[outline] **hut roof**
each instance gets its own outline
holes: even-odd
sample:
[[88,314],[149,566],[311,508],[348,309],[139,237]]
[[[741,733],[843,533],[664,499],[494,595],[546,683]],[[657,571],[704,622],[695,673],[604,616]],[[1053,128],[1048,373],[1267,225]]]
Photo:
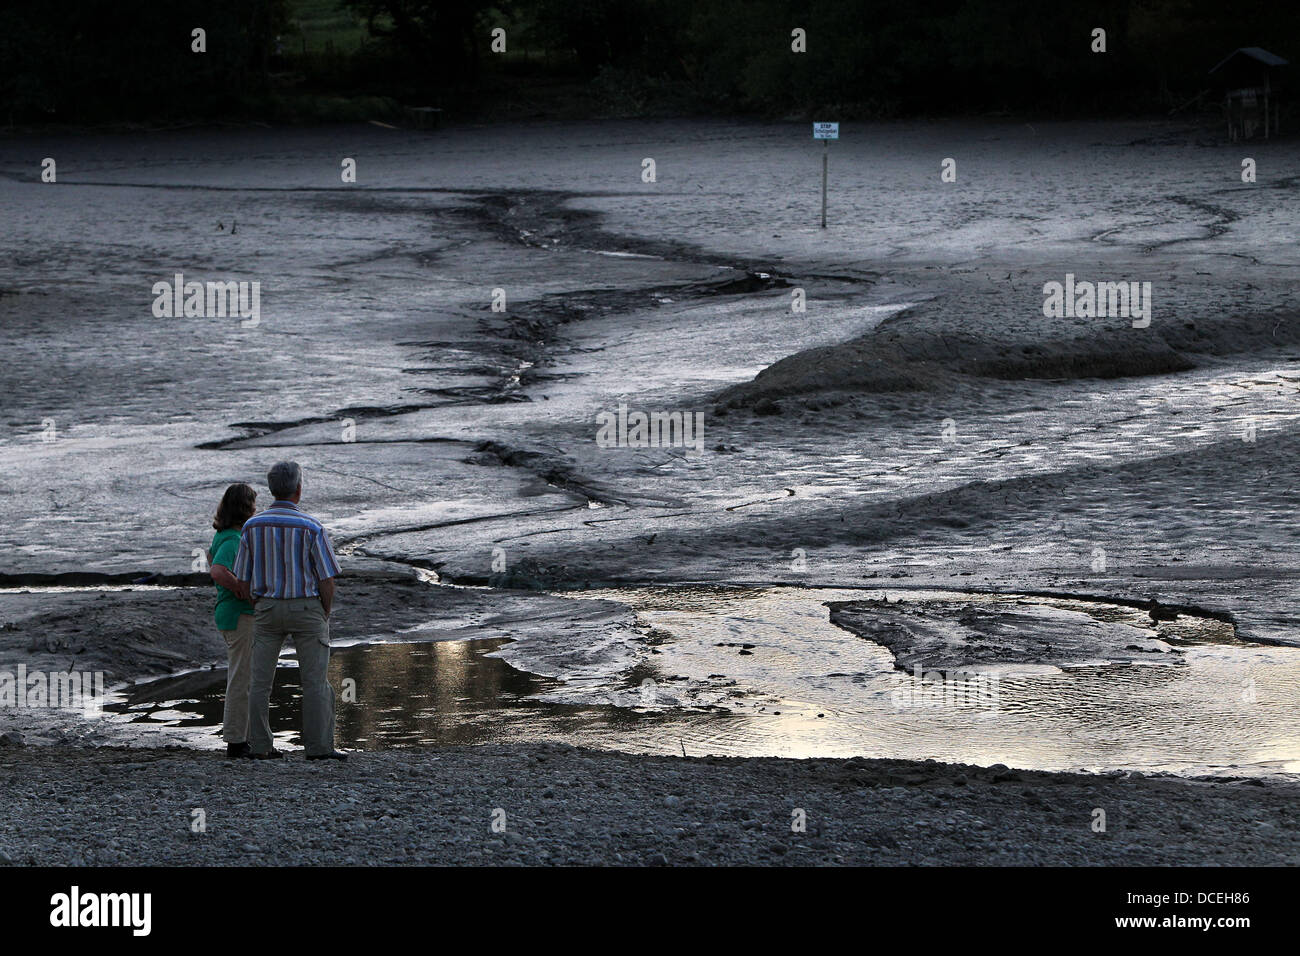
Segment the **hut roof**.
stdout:
[[1283,66],[1288,65],[1288,61],[1260,47],[1242,47],[1232,52],[1209,71],[1212,75],[1230,62],[1239,57],[1248,57],[1257,61],[1267,67]]

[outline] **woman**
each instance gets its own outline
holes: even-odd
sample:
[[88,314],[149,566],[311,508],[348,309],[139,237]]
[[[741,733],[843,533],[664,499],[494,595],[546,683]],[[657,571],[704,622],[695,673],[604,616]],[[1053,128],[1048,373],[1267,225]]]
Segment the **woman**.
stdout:
[[251,752],[247,739],[249,719],[249,691],[253,638],[253,606],[239,595],[244,591],[231,571],[239,548],[242,526],[256,512],[256,493],[248,484],[236,483],[226,488],[212,524],[216,531],[209,550],[210,575],[216,585],[217,597],[214,613],[216,624],[228,647],[228,676],[223,721],[223,738],[227,743],[227,759],[250,757]]

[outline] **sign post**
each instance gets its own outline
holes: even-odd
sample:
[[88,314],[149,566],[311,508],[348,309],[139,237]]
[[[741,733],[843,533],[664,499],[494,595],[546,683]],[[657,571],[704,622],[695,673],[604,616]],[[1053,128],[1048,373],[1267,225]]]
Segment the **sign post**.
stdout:
[[815,140],[819,139],[823,141],[823,154],[821,220],[821,228],[826,229],[827,195],[828,155],[829,140],[838,139],[839,133],[839,122],[813,122],[813,135]]

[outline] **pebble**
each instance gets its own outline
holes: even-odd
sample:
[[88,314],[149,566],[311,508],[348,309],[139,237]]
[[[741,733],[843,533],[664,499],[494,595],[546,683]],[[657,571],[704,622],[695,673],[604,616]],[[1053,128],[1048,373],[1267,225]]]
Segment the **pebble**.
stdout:
[[[1242,865],[1283,865],[1300,859],[1300,834],[1290,820],[1298,788],[1274,782],[1254,787],[1193,784],[1170,779],[1158,787],[1123,784],[1114,777],[1028,774],[1021,786],[991,785],[994,774],[1017,772],[889,761],[676,759],[549,749],[547,765],[526,770],[527,744],[368,754],[374,774],[333,781],[291,761],[264,774],[252,766],[233,772],[206,753],[35,747],[0,752],[1,863],[35,860],[50,864],[194,865],[215,862],[271,865],[516,863],[676,865],[701,860],[711,864],[941,863],[969,861],[972,852],[999,864],[1223,863],[1227,854]],[[1107,840],[1089,838],[1085,819],[1079,837],[1061,836],[1067,809],[1104,805],[1127,823]],[[173,823],[197,804],[241,824],[216,837],[177,839]],[[487,833],[491,807],[507,807],[513,827],[500,835]],[[809,807],[808,832],[791,836],[789,807]],[[281,807],[292,800],[302,808],[302,820],[286,821]],[[509,766],[515,786],[508,794],[500,784]],[[71,826],[81,835],[79,841],[65,840]],[[563,800],[541,796],[564,788]]]

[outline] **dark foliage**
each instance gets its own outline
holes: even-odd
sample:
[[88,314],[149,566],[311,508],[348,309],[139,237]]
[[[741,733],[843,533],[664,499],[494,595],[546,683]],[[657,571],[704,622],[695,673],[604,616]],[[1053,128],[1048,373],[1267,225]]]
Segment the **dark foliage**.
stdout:
[[[191,0],[55,0],[7,1],[0,16],[0,106],[6,118],[76,122],[107,117],[152,117],[174,114],[217,114],[236,108],[240,103],[265,91],[274,38],[286,21],[289,0],[223,0],[219,3]],[[206,29],[207,53],[192,53],[191,31],[196,28]]]
[[[1287,58],[1300,57],[1300,5],[1250,0],[1096,0],[1086,3],[1047,3],[1042,0],[928,0],[924,3],[838,0],[337,0],[369,28],[360,49],[308,55],[290,45],[276,56],[281,35],[291,31],[298,0],[6,0],[0,30],[0,107],[11,119],[68,121],[255,112],[286,87],[332,97],[388,97],[396,101],[478,109],[484,101],[537,93],[539,78],[576,85],[592,111],[732,110],[762,115],[807,115],[819,111],[843,117],[1014,111],[1067,115],[1170,110],[1211,86],[1206,71],[1235,46],[1264,46]],[[489,52],[490,30],[505,26],[511,41],[506,56]],[[208,30],[208,53],[191,53],[189,32],[198,25]],[[1107,30],[1107,53],[1091,52],[1091,31],[1098,26]],[[791,30],[807,31],[807,53],[791,52]]]

